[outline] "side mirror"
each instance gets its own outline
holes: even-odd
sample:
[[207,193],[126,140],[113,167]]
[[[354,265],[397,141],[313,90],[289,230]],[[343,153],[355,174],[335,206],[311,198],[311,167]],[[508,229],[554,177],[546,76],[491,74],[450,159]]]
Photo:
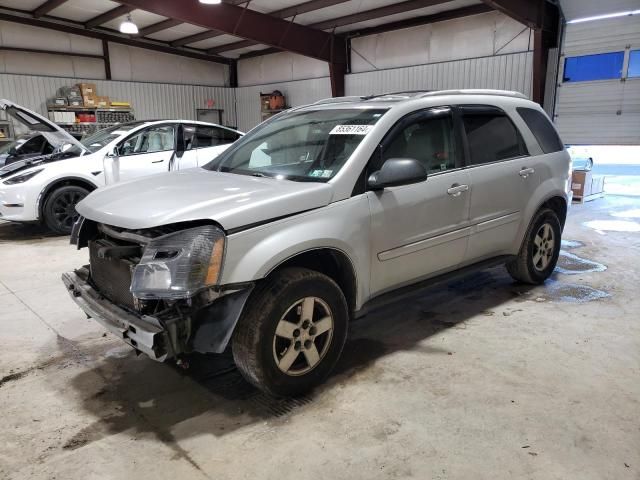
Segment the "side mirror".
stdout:
[[103,161],[103,166],[105,178],[105,184],[110,185],[119,182],[119,156],[117,147],[113,147],[108,150],[105,154]]
[[368,186],[373,190],[381,190],[388,187],[401,186],[421,182],[427,180],[427,172],[422,163],[415,159],[407,158],[392,158],[385,162],[380,170],[371,174],[368,180]]
[[18,152],[16,148],[15,147],[11,147],[8,152],[9,155],[12,156],[18,155]]

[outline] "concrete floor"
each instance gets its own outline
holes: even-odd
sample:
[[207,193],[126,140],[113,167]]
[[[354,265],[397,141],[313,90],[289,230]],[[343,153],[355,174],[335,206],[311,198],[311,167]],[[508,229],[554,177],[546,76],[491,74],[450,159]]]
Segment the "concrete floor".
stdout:
[[65,238],[49,237],[31,228],[0,224],[0,404],[2,408],[2,435],[0,443],[0,478],[15,479],[241,479],[369,479],[374,478],[473,479],[521,478],[536,479],[640,479],[640,197],[610,197],[573,207],[565,234],[566,243],[557,275],[543,287],[530,288],[513,284],[501,268],[491,269],[419,295],[356,322],[338,372],[322,387],[307,397],[293,401],[268,399],[245,384],[227,357],[195,358],[188,372],[138,357],[87,319],[70,301],[59,280],[60,273],[84,263],[87,251],[75,252]]

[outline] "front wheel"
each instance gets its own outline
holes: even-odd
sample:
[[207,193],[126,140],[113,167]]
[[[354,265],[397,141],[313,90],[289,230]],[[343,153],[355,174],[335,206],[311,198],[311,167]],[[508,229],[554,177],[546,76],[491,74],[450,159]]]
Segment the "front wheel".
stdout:
[[556,213],[550,209],[542,209],[536,213],[528,229],[519,253],[517,257],[506,264],[509,274],[517,281],[530,284],[542,284],[553,272],[558,260],[561,244],[561,225]]
[[321,383],[330,373],[340,357],[347,335],[349,313],[346,300],[338,285],[330,278],[318,272],[300,268],[290,268],[275,273],[255,289],[235,330],[232,345],[234,359],[243,376],[255,386],[269,394],[279,396],[294,396],[304,393]]
[[76,211],[76,205],[89,194],[88,190],[82,187],[73,185],[68,185],[57,188],[48,195],[43,210],[43,215],[46,226],[53,231],[59,234],[70,234],[74,223],[77,219],[79,215]]

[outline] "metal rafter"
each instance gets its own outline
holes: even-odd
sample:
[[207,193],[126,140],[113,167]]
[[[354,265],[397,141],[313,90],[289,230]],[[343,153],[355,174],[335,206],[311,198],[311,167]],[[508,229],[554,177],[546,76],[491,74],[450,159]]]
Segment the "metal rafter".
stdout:
[[281,19],[249,9],[223,3],[213,7],[201,4],[196,0],[183,0],[179,2],[172,0],[118,0],[123,4],[136,8],[210,29],[216,30],[264,44],[280,48],[312,58],[335,63],[346,63],[346,48],[344,40],[329,33]]
[[[325,30],[353,24],[419,9],[446,3],[451,0],[410,0],[357,13],[308,25],[308,27],[318,30]],[[248,47],[261,43],[247,40],[237,42],[216,47],[208,50],[209,53],[216,54]]]
[[164,43],[132,38],[103,29],[97,30],[92,30],[84,28],[81,24],[50,19],[33,18],[24,14],[13,14],[0,12],[0,20],[34,26],[86,37],[95,38],[121,44],[192,58],[230,65],[234,63],[234,60],[228,58],[206,54],[202,51],[198,51],[174,48],[169,45]]
[[[349,1],[350,0],[311,0],[304,3],[268,13],[271,16],[283,19],[326,8]],[[171,43],[172,46],[182,46],[223,35],[225,34],[222,32],[210,30],[186,37],[180,38]]]
[[538,29],[542,28],[543,20],[543,11],[545,7],[546,0],[481,0],[486,4],[525,25],[531,28]]
[[174,27],[183,23],[182,21],[173,19],[167,19],[148,26],[144,28],[140,29],[138,36],[143,37],[164,30]]
[[33,11],[32,13],[35,18],[38,18],[49,13],[51,11],[60,6],[69,0],[47,0]]
[[[494,10],[490,7],[483,4],[479,4],[446,11],[430,15],[415,17],[372,27],[346,32],[343,35],[347,37],[356,37],[383,33],[396,30],[440,22],[489,12]],[[276,53],[282,51],[279,49],[271,48],[245,53],[238,58],[242,59],[251,58]]]
[[123,15],[127,15],[136,8],[125,5],[121,5],[102,14],[90,19],[85,22],[85,28],[93,28],[108,22]]

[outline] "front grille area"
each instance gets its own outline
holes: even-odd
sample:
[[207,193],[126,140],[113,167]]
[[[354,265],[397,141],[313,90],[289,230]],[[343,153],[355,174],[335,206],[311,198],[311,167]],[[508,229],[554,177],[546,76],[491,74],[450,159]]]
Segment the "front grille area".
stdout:
[[103,239],[99,239],[89,242],[91,278],[98,291],[108,299],[116,304],[134,309],[134,298],[130,291],[133,268],[137,265],[132,260],[125,258],[101,258],[98,252],[102,249],[115,246],[110,241]]

